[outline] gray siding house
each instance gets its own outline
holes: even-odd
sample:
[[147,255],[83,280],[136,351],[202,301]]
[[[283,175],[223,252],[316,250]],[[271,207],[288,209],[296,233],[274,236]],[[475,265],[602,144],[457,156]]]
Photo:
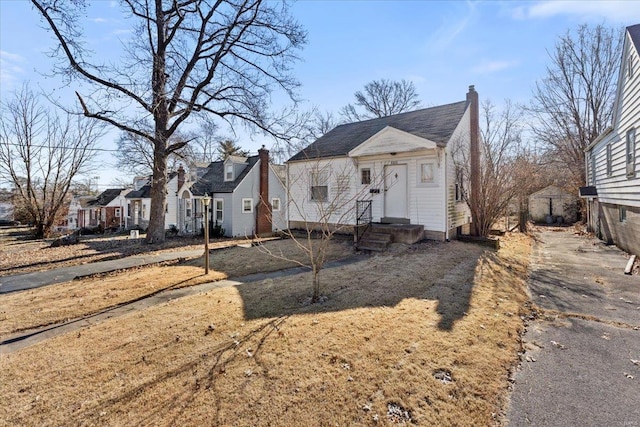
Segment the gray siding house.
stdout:
[[612,125],[593,141],[585,151],[587,187],[580,188],[581,196],[587,198],[588,216],[588,227],[600,238],[608,242],[613,243],[629,253],[640,254],[640,145],[637,141],[640,135],[640,24],[626,27],[624,38],[621,65],[619,73]]
[[230,156],[224,161],[211,162],[206,171],[193,184],[187,183],[177,192],[181,201],[179,209],[185,210],[179,214],[183,228],[188,222],[192,231],[197,232],[203,227],[203,207],[202,200],[206,195],[212,198],[209,208],[211,222],[223,228],[225,237],[250,237],[269,234],[287,227],[286,213],[284,209],[287,195],[284,184],[280,178],[277,170],[279,166],[270,164],[268,150],[262,148],[257,156],[244,157]]

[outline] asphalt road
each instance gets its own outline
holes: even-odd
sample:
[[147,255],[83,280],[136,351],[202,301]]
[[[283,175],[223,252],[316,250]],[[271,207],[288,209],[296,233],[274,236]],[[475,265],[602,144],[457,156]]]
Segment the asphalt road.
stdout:
[[640,292],[640,276],[623,275],[628,256],[613,246],[607,246],[598,240],[573,234],[573,229],[548,229],[538,234],[539,240],[534,247],[529,287],[533,301],[545,311],[542,318],[530,323],[524,337],[525,352],[522,363],[514,376],[515,381],[507,417],[509,426],[640,426]]

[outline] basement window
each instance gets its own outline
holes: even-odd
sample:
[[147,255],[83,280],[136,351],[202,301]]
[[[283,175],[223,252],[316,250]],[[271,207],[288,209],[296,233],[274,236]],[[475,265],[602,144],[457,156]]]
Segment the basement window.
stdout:
[[619,206],[619,222],[626,222],[626,206]]

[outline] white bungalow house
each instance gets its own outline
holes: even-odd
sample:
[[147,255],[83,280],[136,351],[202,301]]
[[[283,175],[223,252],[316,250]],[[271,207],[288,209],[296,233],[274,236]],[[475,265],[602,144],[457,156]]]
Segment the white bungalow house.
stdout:
[[580,188],[580,195],[588,199],[588,226],[600,238],[619,247],[628,252],[640,255],[640,144],[636,143],[640,136],[640,24],[626,27],[612,124],[585,149],[586,173],[587,187]]
[[210,163],[204,173],[200,175],[196,182],[186,182],[178,190],[178,222],[181,231],[200,232],[203,225],[203,206],[202,201],[205,196],[212,198],[209,208],[209,219],[212,227],[216,225],[223,229],[226,237],[264,235],[286,228],[287,223],[285,210],[286,192],[284,184],[279,175],[278,166],[269,163],[269,151],[263,147],[257,156],[244,157],[230,156],[225,160]]
[[372,223],[421,225],[419,234],[412,242],[423,238],[445,240],[468,231],[471,220],[470,211],[462,196],[464,190],[461,171],[457,169],[454,159],[463,150],[468,151],[472,140],[478,143],[478,94],[471,85],[465,100],[459,102],[338,126],[292,157],[288,161],[289,202],[288,207],[289,227],[293,229],[328,224],[348,230],[360,223],[363,214],[369,210]]

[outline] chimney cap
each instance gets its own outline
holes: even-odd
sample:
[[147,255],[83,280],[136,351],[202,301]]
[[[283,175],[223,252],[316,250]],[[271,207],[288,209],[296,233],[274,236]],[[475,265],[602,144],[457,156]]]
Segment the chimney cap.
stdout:
[[475,86],[473,85],[469,85],[469,92],[474,92],[475,90]]

